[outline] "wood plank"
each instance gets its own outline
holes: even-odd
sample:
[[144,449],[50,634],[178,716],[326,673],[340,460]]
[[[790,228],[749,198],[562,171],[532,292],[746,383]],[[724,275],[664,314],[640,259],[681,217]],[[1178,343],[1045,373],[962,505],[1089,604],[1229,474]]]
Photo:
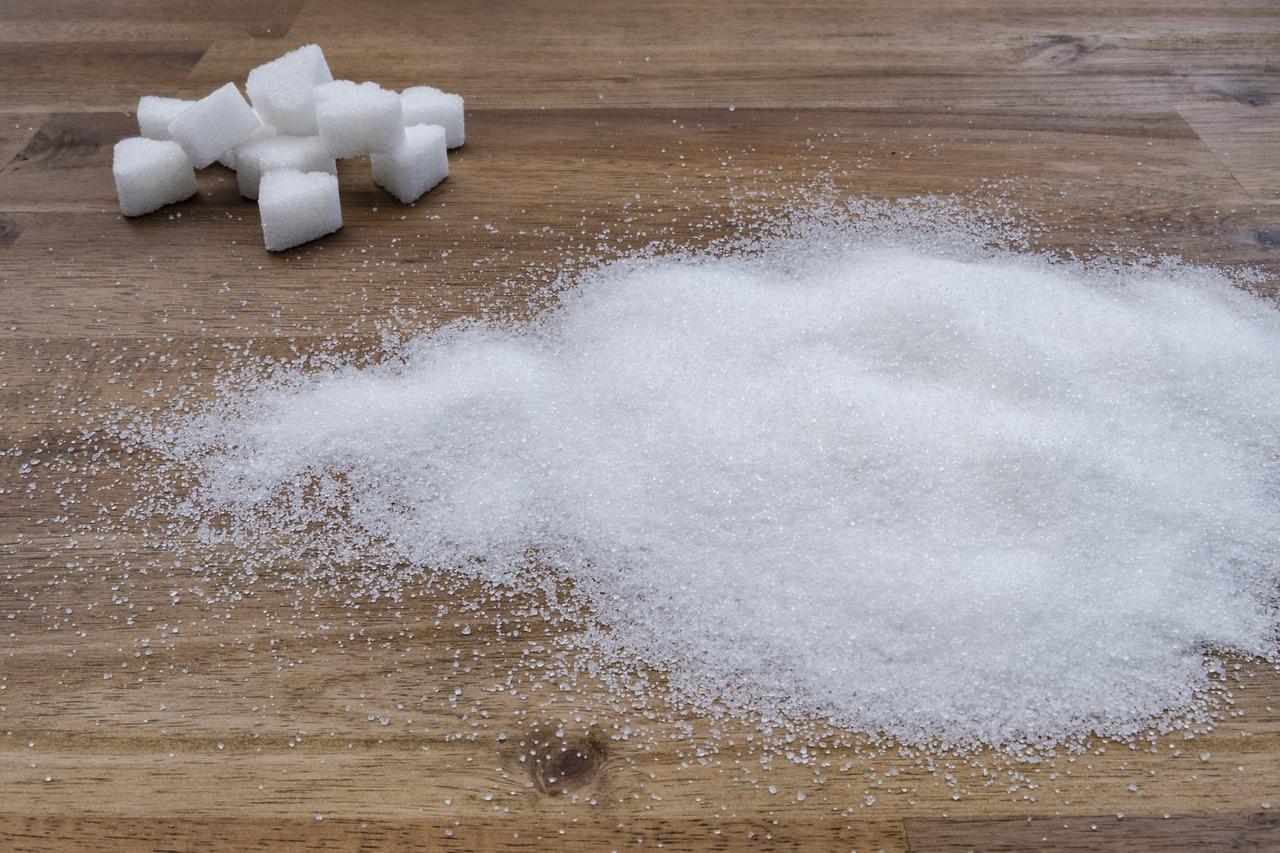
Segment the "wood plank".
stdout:
[[67,43],[139,41],[166,42],[199,41],[226,38],[280,39],[291,25],[302,4],[302,0],[221,0],[217,4],[199,0],[166,0],[161,15],[154,6],[129,0],[66,0],[56,3],[20,2],[0,3],[0,42],[46,42],[53,46]]
[[[328,818],[319,822],[312,818],[218,822],[204,820],[31,818],[0,817],[0,833],[13,840],[15,853],[37,853],[75,848],[107,851],[147,849],[162,850],[189,849],[239,851],[259,847],[273,850],[306,851],[461,849],[527,851],[545,850],[548,845],[567,845],[584,849],[610,849],[624,837],[633,844],[660,844],[669,849],[738,849],[747,845],[769,849],[795,849],[764,838],[769,830],[759,831],[741,820],[718,825],[718,834],[692,834],[652,818],[624,823],[620,829],[595,825],[573,826],[566,830],[550,821],[512,823],[503,827],[453,826],[449,819],[409,819],[398,821],[370,821]],[[901,825],[868,822],[843,832],[821,836],[834,849],[882,850],[892,853],[908,849]]]
[[[773,40],[756,51],[748,67],[740,50],[699,45],[627,46],[574,41],[555,45],[530,46],[523,42],[501,49],[463,43],[438,47],[427,54],[378,40],[350,40],[326,51],[336,74],[358,80],[374,78],[393,89],[426,83],[464,94],[470,108],[685,108],[708,107],[896,109],[911,111],[951,109],[1013,113],[1088,112],[1130,115],[1167,110],[1187,91],[1183,81],[1161,69],[1123,75],[1076,73],[1073,85],[1064,87],[1058,70],[988,71],[990,55],[973,56],[971,65],[959,64],[945,51],[936,63],[925,57],[901,57],[901,51],[889,49],[856,63],[857,53],[838,43],[815,50]],[[192,76],[194,88],[205,91],[280,53],[263,45],[219,42],[213,46]],[[1020,49],[1011,49],[999,64],[1019,63]],[[518,79],[503,70],[511,67],[522,69]]]
[[[436,3],[408,16],[377,1],[310,0],[288,33],[290,43],[322,41],[339,76],[378,80],[396,87],[428,82],[465,93],[472,107],[691,107],[702,106],[927,109],[1141,111],[1171,108],[1187,74],[1260,73],[1280,32],[1280,14],[1267,2],[1235,4],[1155,3],[1127,4],[1121,13],[1111,3],[1033,4],[1013,9],[1006,3],[956,1],[941,19],[928,4],[814,2],[789,5],[783,22],[773,4],[752,0],[722,4],[700,4],[669,0],[653,4],[604,3],[584,18],[575,2],[481,6]],[[226,41],[214,45],[194,76],[208,87],[273,56],[271,44]],[[360,20],[359,33],[346,32],[346,20]]]
[[768,0],[740,0],[711,4],[666,0],[640,5],[614,0],[593,4],[590,16],[573,0],[528,5],[508,2],[492,5],[434,4],[411,16],[377,0],[310,0],[289,32],[290,40],[305,41],[347,36],[346,22],[358,19],[363,49],[381,44],[385,53],[396,53],[396,42],[427,43],[452,54],[460,44],[496,59],[517,46],[548,53],[536,67],[552,68],[553,59],[570,58],[569,67],[594,67],[597,45],[611,50],[617,66],[639,52],[659,68],[674,55],[664,51],[697,48],[707,51],[704,62],[714,68],[729,56],[740,70],[771,65],[775,49],[788,52],[802,66],[822,55],[830,74],[845,68],[905,69],[914,72],[953,68],[969,74],[984,67],[974,59],[997,60],[999,70],[1013,71],[1030,66],[1097,70],[1185,70],[1192,67],[1261,71],[1280,28],[1280,13],[1265,0],[1225,4],[1137,2],[1119,8],[1105,0],[1059,4],[1036,2],[1012,5],[994,0],[960,0],[946,4],[943,16],[935,4],[904,4],[881,0],[852,3],[826,0],[789,4],[784,16]]
[[1038,849],[1080,852],[1130,848],[1157,849],[1171,853],[1211,850],[1266,851],[1280,849],[1280,816],[1270,811],[1207,817],[1118,817],[1113,814],[1056,818],[953,820],[911,820],[907,822],[911,849],[925,851],[968,851],[981,848],[992,853]]
[[24,112],[41,113],[135,109],[139,96],[161,92],[177,97],[197,91],[181,92],[185,79],[207,49],[208,43],[201,41],[147,42],[58,42],[55,47],[44,41],[0,41],[0,79],[20,82],[0,88],[0,112]]
[[[825,174],[836,174],[869,196],[899,196],[925,186],[939,194],[973,191],[992,179],[1029,181],[1015,190],[1046,202],[1046,193],[1109,193],[1117,212],[1160,204],[1193,208],[1201,200],[1248,202],[1249,198],[1180,117],[1172,112],[1135,119],[1080,116],[923,113],[840,110],[602,110],[479,110],[469,118],[474,140],[456,154],[442,192],[401,211],[401,215],[468,205],[466,213],[498,218],[534,204],[551,211],[572,198],[587,207],[633,206],[637,189],[652,201],[681,188],[703,203],[724,203],[733,189],[745,193],[810,185]],[[0,197],[11,211],[102,211],[115,203],[109,166],[111,144],[136,130],[132,117],[84,112],[51,117],[0,178]],[[212,205],[220,217],[230,210],[252,214],[252,205],[237,199],[230,172],[216,168],[201,174],[209,188],[198,204],[176,207],[188,215]],[[385,210],[389,197],[367,182],[364,164],[353,161],[343,175],[357,216]],[[545,187],[520,178],[537,173],[551,176],[551,199]],[[789,172],[781,176],[767,164],[786,158]],[[371,218],[394,229],[401,220],[382,214]],[[138,219],[133,225],[142,229],[164,216]],[[332,240],[339,244],[353,233],[349,229]],[[63,179],[50,185],[49,172],[58,172]],[[816,140],[825,147],[820,153],[811,149]]]
[[[1225,263],[1271,265],[1277,260],[1267,235],[1276,222],[1276,207],[1254,204],[1176,114],[1143,120],[936,114],[898,116],[882,111],[478,111],[472,118],[473,142],[452,158],[450,180],[417,205],[401,209],[371,183],[366,164],[352,163],[343,169],[345,230],[299,252],[269,256],[259,251],[260,229],[253,204],[238,197],[232,174],[218,167],[202,172],[199,198],[132,221],[116,213],[109,164],[111,140],[132,132],[131,118],[109,114],[70,114],[53,117],[12,167],[0,176],[0,195],[12,212],[42,212],[41,222],[0,266],[0,278],[14,298],[12,316],[26,334],[82,336],[127,320],[116,309],[163,321],[169,334],[223,335],[241,339],[265,328],[304,335],[351,314],[412,306],[438,319],[461,316],[490,300],[501,281],[526,279],[530,262],[550,268],[577,253],[583,231],[609,230],[621,248],[667,238],[707,240],[704,217],[735,202],[739,214],[778,209],[824,175],[834,175],[855,193],[891,198],[924,189],[1018,204],[1051,218],[1037,241],[1058,250],[1106,237],[1118,243]],[[50,280],[77,303],[50,314],[45,289]],[[302,270],[316,271],[327,285],[299,288]],[[500,297],[506,304],[528,295],[531,279]],[[787,161],[786,175],[765,166]],[[550,186],[526,178],[549,175]],[[375,274],[380,286],[366,293]]]

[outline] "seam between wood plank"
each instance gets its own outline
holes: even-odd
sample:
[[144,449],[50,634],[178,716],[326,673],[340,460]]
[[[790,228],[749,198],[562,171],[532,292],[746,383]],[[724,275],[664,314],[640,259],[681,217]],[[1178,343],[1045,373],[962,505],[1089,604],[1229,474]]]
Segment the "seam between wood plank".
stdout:
[[1175,107],[1174,111],[1182,122],[1189,128],[1197,140],[1221,167],[1231,180],[1247,199],[1256,202],[1262,200],[1256,198],[1241,182],[1234,172],[1211,145],[1197,132],[1195,127],[1185,116],[1180,107]]

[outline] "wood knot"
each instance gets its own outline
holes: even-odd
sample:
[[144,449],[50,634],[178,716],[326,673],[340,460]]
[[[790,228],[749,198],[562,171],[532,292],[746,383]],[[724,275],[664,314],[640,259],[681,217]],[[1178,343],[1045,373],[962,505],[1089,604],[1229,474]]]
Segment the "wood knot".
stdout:
[[105,147],[107,127],[95,116],[64,115],[55,117],[46,123],[14,158],[14,162],[42,169],[52,169],[81,165],[98,157],[98,152]]
[[1236,102],[1244,105],[1257,107],[1269,105],[1271,101],[1271,96],[1257,87],[1246,84],[1243,84],[1224,89],[1223,93]]
[[1250,81],[1209,75],[1190,78],[1198,90],[1217,97],[1230,100],[1243,105],[1257,107],[1269,105],[1272,101],[1271,94]]
[[1100,42],[1096,37],[1087,38],[1067,35],[1052,35],[1046,37],[1032,46],[1029,58],[1023,64],[1041,68],[1067,70],[1098,49]]
[[6,247],[14,243],[23,230],[20,222],[11,216],[0,214],[0,248]]
[[1265,248],[1269,248],[1280,247],[1280,228],[1264,228],[1255,231],[1253,237],[1256,244]]
[[608,744],[604,738],[593,732],[582,734],[567,733],[564,729],[536,728],[517,742],[521,761],[525,764],[535,787],[543,793],[553,796],[567,793],[586,784],[597,776],[607,760]]

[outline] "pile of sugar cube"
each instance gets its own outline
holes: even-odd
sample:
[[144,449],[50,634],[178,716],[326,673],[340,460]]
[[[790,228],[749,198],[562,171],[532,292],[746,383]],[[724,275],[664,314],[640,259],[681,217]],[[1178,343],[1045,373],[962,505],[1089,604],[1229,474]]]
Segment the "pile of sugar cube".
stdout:
[[464,143],[463,98],[428,86],[410,87],[398,93],[373,83],[334,80],[320,46],[312,43],[251,70],[246,83],[248,103],[233,82],[196,101],[150,96],[141,97],[137,112],[140,136],[121,140],[114,148],[113,170],[121,211],[127,216],[139,216],[191,197],[197,191],[194,170],[218,162],[236,172],[240,194],[258,202],[266,249],[278,252],[336,231],[343,225],[335,160],[369,155],[374,181],[405,205],[413,202],[448,176],[447,150]]

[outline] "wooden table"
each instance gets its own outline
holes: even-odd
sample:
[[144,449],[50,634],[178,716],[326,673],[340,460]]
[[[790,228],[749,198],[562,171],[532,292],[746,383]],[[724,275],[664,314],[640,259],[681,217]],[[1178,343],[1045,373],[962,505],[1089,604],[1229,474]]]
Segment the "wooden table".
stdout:
[[[682,728],[583,684],[565,687],[502,679],[553,630],[531,618],[520,641],[495,636],[495,619],[519,620],[520,601],[466,613],[442,590],[358,609],[263,588],[239,604],[205,605],[186,591],[191,575],[141,538],[97,539],[89,499],[67,500],[87,480],[93,501],[127,507],[132,495],[110,474],[48,470],[84,451],[78,428],[116,403],[161,406],[181,383],[203,388],[241,346],[261,354],[368,345],[393,311],[410,330],[485,311],[518,310],[537,278],[611,234],[614,250],[660,238],[700,241],[824,178],[843,191],[882,197],[951,192],[1019,207],[1044,248],[1168,252],[1280,274],[1280,6],[1273,1],[863,2],[377,2],[370,0],[72,0],[0,2],[0,351],[1,447],[23,450],[0,461],[0,850],[297,848],[564,849],[1280,849],[1280,681],[1273,667],[1243,660],[1216,730],[1185,741],[1180,733],[1131,746],[1109,742],[1010,772],[993,756],[935,762],[819,749],[818,764],[762,763],[748,726],[693,718]],[[397,87],[428,82],[467,96],[467,146],[452,157],[450,180],[414,207],[401,207],[371,184],[365,163],[343,164],[345,229],[313,246],[278,255],[264,253],[254,205],[238,198],[232,174],[216,167],[201,174],[199,198],[133,222],[118,216],[109,165],[112,143],[135,130],[131,111],[142,93],[195,97],[296,45],[321,42],[337,74]],[[124,456],[118,443],[95,438],[102,466]],[[32,459],[45,459],[45,473],[22,472]]]

